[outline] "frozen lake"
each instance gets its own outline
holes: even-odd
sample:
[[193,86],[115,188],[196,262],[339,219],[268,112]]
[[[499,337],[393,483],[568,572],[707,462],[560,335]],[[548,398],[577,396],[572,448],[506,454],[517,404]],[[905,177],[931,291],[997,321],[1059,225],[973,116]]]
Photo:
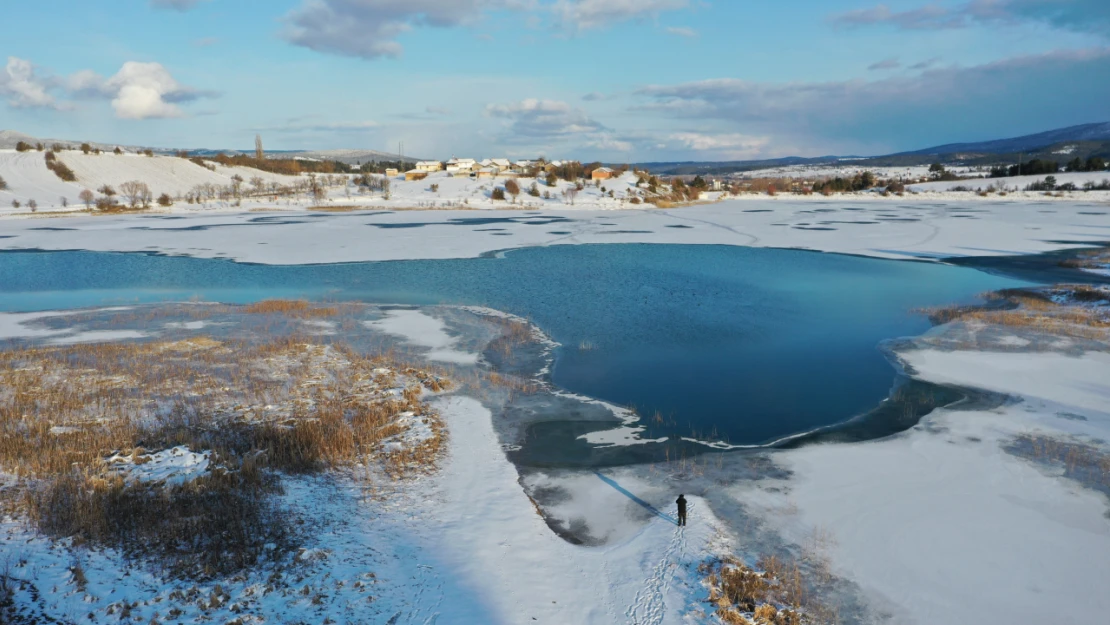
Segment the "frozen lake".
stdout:
[[882,340],[921,333],[930,325],[914,308],[974,301],[977,293],[1027,284],[975,270],[929,263],[900,262],[802,251],[721,246],[622,244],[530,248],[472,259],[370,262],[294,266],[246,264],[223,260],[105,252],[0,252],[0,311],[31,311],[154,301],[205,300],[238,303],[285,296],[405,304],[462,304],[486,306],[529,318],[560,343],[552,380],[563,389],[637,409],[651,420],[646,437],[691,436],[743,445],[764,443],[844,421],[876,407],[888,394],[897,375],[878,348]]

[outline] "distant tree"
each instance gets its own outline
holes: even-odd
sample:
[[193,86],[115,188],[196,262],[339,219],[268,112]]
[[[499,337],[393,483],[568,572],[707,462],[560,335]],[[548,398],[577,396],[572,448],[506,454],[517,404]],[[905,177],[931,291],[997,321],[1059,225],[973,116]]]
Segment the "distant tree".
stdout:
[[265,155],[263,147],[262,139],[260,135],[256,135],[255,144],[255,158],[259,160],[265,159]]
[[160,206],[167,207],[172,206],[173,202],[172,198],[168,194],[164,193],[158,197],[157,201]]
[[570,205],[574,205],[577,196],[579,192],[578,186],[569,188],[564,191],[564,195]]
[[29,151],[34,148],[28,143],[23,141],[17,141],[16,148],[17,152],[25,152]]
[[0,176],[0,190],[5,190],[9,187],[8,186],[6,182],[3,178],[4,177]]
[[258,176],[255,176],[250,179],[251,186],[255,188],[256,193],[263,191],[266,183],[264,179]]
[[40,143],[36,143],[35,148],[38,151],[44,151],[45,147],[43,143],[39,142]]
[[244,181],[243,177],[238,174],[236,174],[231,177],[233,194],[237,197],[239,197],[241,192],[241,188]]
[[127,200],[131,208],[135,208],[141,205],[145,206],[149,205],[151,194],[149,187],[144,183],[140,181],[129,181],[122,184],[120,190],[122,194]]
[[154,154],[153,150],[149,149],[145,149],[143,152],[144,155],[148,157],[152,157],[155,155]]
[[59,152],[63,151],[67,148],[61,144],[55,143],[54,143],[51,148],[53,152]]
[[28,207],[30,208],[31,212],[36,212],[38,206],[37,202],[33,199],[32,199],[28,201]]
[[708,185],[706,181],[698,174],[692,182],[690,186],[697,189],[706,189]]
[[1072,172],[1078,172],[1085,171],[1085,163],[1080,157],[1076,157],[1067,163],[1066,167],[1067,171]]
[[558,176],[553,173],[554,172],[549,172],[546,178],[546,185],[549,187],[556,187],[558,182]]
[[63,208],[68,207],[68,199],[64,196],[60,198],[60,202]]
[[940,179],[945,176],[946,172],[944,165],[938,162],[934,162],[936,163],[931,164],[928,170],[931,176],[936,179]]
[[540,192],[537,184],[534,180],[530,187],[528,192],[530,196],[535,197],[540,197]]
[[86,205],[86,209],[91,209],[93,203],[95,199],[95,195],[92,191],[88,189],[83,189],[79,195],[79,199]]
[[1054,190],[1057,185],[1057,180],[1055,176],[1047,176],[1044,181],[1045,187],[1049,190]]
[[120,147],[117,146],[113,151],[115,155],[122,155],[123,153]]
[[495,187],[491,194],[491,199],[497,201],[501,201],[505,200],[505,191],[499,187]]
[[1084,170],[1092,172],[1106,170],[1107,165],[1103,158],[1094,156],[1087,159]]
[[89,154],[92,150],[92,149],[89,143],[82,143],[80,147],[81,151],[85,154]]
[[13,199],[11,204],[13,208],[17,209],[21,207],[20,201]]
[[519,185],[515,180],[510,179],[505,182],[504,187],[506,192],[513,196],[514,202],[521,192],[521,189]]
[[114,197],[117,193],[115,189],[111,186],[106,184],[96,190],[101,194],[109,198]]

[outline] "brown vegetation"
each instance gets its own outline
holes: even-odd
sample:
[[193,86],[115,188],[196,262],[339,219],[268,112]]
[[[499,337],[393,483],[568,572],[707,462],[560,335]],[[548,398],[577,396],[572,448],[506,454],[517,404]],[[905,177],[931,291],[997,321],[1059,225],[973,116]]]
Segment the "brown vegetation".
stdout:
[[[1070,305],[1058,303],[1047,297],[1027,292],[987,293],[983,296],[996,306],[953,306],[921,310],[937,325],[955,321],[974,322],[1035,330],[1049,334],[1098,340],[1107,338],[1110,331],[1110,310],[1105,307],[1094,307]],[[1107,297],[1106,292],[1084,285],[1055,287],[1069,293],[1073,301],[1098,301]]]
[[774,556],[765,556],[756,563],[755,569],[734,558],[719,559],[701,565],[699,571],[705,576],[710,592],[709,600],[716,608],[716,615],[725,623],[740,625],[812,625],[838,622],[834,613],[811,600],[799,563],[795,562],[789,564]]
[[[248,566],[266,554],[266,544],[292,547],[292,524],[270,495],[281,491],[280,474],[312,473],[345,467],[374,466],[395,477],[433,467],[445,440],[440,418],[421,399],[422,389],[443,390],[452,383],[436,373],[397,367],[382,357],[365,356],[343,345],[326,345],[293,336],[262,343],[224,342],[199,337],[183,341],[18,349],[0,352],[0,470],[16,477],[16,486],[0,491],[0,510],[25,516],[46,534],[115,547],[129,554],[158,556],[173,574],[208,576]],[[147,451],[179,447],[210,454],[210,470],[191,482],[175,485],[142,482],[115,471],[107,459],[115,453],[141,462]],[[296,302],[259,305],[256,312],[278,311],[295,317],[322,313],[320,308]],[[421,436],[409,436],[411,426],[419,421]]]

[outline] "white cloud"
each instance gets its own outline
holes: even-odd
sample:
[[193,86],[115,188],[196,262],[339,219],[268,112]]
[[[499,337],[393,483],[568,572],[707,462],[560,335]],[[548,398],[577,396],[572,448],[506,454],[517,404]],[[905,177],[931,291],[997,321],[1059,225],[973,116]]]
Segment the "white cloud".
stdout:
[[667,138],[669,142],[687,150],[725,152],[746,157],[759,154],[769,144],[769,137],[757,137],[736,133],[717,134],[693,132],[679,132],[672,134]]
[[283,35],[287,41],[316,51],[370,59],[385,57],[399,57],[404,49],[397,40],[399,36],[417,27],[425,26],[447,28],[472,23],[480,19],[486,11],[502,8],[522,8],[532,4],[526,0],[340,0],[304,0],[303,4],[285,17],[287,26]]
[[90,70],[75,72],[64,81],[64,86],[72,96],[88,98],[109,98],[118,119],[150,119],[183,117],[184,113],[177,104],[215,95],[210,92],[202,92],[179,83],[163,65],[157,63],[126,62],[112,78],[106,78]]
[[57,109],[61,107],[54,97],[48,92],[49,84],[47,80],[36,76],[35,69],[32,62],[12,56],[8,58],[4,73],[0,75],[0,93],[8,98],[9,105],[15,108],[46,108]]
[[507,140],[517,140],[563,138],[573,135],[602,131],[606,127],[591,118],[582,110],[573,108],[565,102],[549,100],[527,99],[516,103],[500,105],[490,105],[485,109],[488,116],[505,120]]
[[798,83],[767,83],[728,78],[642,88],[636,94],[649,100],[637,110],[654,112],[664,117],[691,120],[722,120],[725,132],[739,131],[774,137],[777,150],[784,143],[802,146],[811,151],[904,148],[1013,133],[1015,129],[1038,130],[1040,126],[1077,124],[1105,118],[1105,102],[1110,95],[1110,82],[1092,79],[1110,72],[1110,46],[1017,57],[977,66],[949,66],[880,79]]
[[618,22],[656,16],[662,12],[687,8],[690,4],[689,0],[558,0],[550,7],[558,21],[567,28],[573,31],[581,31],[611,26]]

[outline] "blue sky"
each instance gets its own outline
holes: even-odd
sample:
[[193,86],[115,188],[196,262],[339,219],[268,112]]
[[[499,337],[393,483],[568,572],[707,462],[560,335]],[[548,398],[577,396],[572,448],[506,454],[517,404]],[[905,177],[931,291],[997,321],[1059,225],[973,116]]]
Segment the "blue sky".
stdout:
[[1106,0],[777,0],[97,0],[44,0],[6,4],[0,58],[0,127],[38,136],[172,147],[249,148],[258,133],[272,149],[367,148],[395,151],[399,141],[415,156],[536,156],[627,161],[752,159],[791,155],[876,154],[951,142],[997,138],[1110,119],[1110,3]]

